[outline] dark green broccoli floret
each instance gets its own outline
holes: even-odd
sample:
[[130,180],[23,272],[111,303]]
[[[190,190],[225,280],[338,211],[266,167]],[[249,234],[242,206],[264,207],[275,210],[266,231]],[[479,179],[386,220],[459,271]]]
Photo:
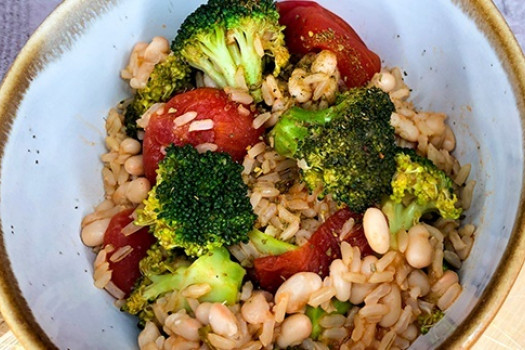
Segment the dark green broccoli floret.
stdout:
[[372,205],[378,204],[384,196],[391,193],[390,183],[395,170],[395,157],[396,149],[393,128],[390,124],[390,117],[394,107],[388,94],[376,88],[354,88],[340,95],[334,106],[322,110],[314,111],[293,107],[284,114],[273,130],[275,149],[279,154],[298,159],[303,179],[311,190],[322,184],[324,194],[331,193],[337,201],[344,202],[355,212],[361,212]]
[[[246,271],[237,263],[231,261],[228,251],[224,248],[216,248],[203,255],[191,263],[181,256],[174,250],[166,250],[156,243],[148,252],[148,256],[140,262],[142,276],[123,306],[122,310],[134,315],[138,315],[142,324],[146,321],[155,319],[151,305],[160,297],[172,291],[179,291],[193,284],[207,284],[211,287],[210,291],[198,299],[201,302],[219,302],[231,305],[237,302],[238,293]],[[186,306],[184,298],[180,295],[173,306],[176,310]]]
[[128,106],[125,113],[125,120],[126,132],[128,136],[135,137],[137,130],[136,122],[143,114],[150,107],[155,103],[168,101],[175,93],[185,90],[190,86],[190,67],[182,61],[180,57],[172,53],[162,62],[157,64],[150,76],[146,86],[142,89],[137,90],[133,100]]
[[429,212],[436,211],[445,219],[458,219],[463,209],[456,207],[457,197],[454,191],[453,182],[444,172],[436,167],[429,159],[419,156],[413,150],[401,149],[395,157],[397,167],[391,183],[393,194],[383,202],[382,210],[389,220],[390,231],[394,235],[402,229],[407,230],[418,222],[423,215]]
[[255,229],[249,233],[249,240],[258,251],[265,256],[270,255],[280,255],[285,253],[299,248],[298,246],[282,241]]
[[430,313],[424,313],[418,316],[417,321],[417,322],[420,327],[420,332],[423,334],[427,334],[434,325],[442,319],[445,314],[440,310],[436,308]]
[[190,65],[204,72],[220,87],[242,87],[237,74],[240,68],[247,85],[255,100],[261,101],[261,93],[262,75],[268,60],[273,62],[273,74],[278,75],[281,68],[288,62],[289,54],[284,44],[283,27],[278,24],[279,15],[272,0],[211,0],[206,4],[202,5],[186,18],[172,44],[173,51],[179,52]]
[[191,145],[179,147],[172,145],[166,148],[166,156],[159,164],[157,172],[157,184],[150,190],[143,209],[139,211],[136,223],[143,226],[149,226],[161,245],[167,249],[179,247],[185,249],[186,255],[199,256],[214,248],[248,241],[248,232],[252,229],[256,218],[247,195],[248,189],[241,178],[242,166],[233,161],[228,154],[208,152],[200,155]]
[[[323,310],[320,306],[316,307],[307,306],[305,313],[309,318],[312,324],[312,331],[309,337],[317,341],[321,335],[322,331],[324,330],[320,323],[322,317],[329,314]],[[330,314],[337,314],[344,315],[349,311],[352,306],[351,302],[342,302],[336,299],[332,299],[332,303],[336,310]]]

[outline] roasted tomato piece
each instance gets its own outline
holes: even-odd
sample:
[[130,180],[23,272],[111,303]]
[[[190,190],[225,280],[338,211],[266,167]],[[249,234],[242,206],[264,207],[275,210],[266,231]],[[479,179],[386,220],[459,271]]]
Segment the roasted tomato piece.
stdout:
[[280,14],[280,23],[286,27],[284,32],[287,46],[292,54],[303,54],[325,50],[331,50],[337,55],[338,67],[343,81],[348,88],[365,85],[375,73],[380,72],[381,64],[379,56],[369,49],[351,26],[338,16],[313,1],[285,1],[277,3],[277,7]]
[[360,248],[362,256],[370,255],[372,251],[368,244],[361,224],[362,218],[362,214],[358,214],[351,212],[347,207],[339,210],[331,216],[317,229],[308,242],[296,250],[292,251],[276,256],[270,256],[259,258],[254,260],[254,277],[262,288],[274,293],[284,281],[296,273],[301,272],[314,272],[323,277],[329,275],[329,268],[332,261],[341,257],[340,246],[340,236],[344,223],[353,217],[356,222],[350,232],[343,239],[352,245]]
[[[106,256],[109,263],[109,268],[112,272],[111,281],[128,296],[135,283],[141,275],[139,268],[139,263],[141,259],[145,257],[147,251],[155,241],[153,235],[149,233],[147,227],[141,229],[129,235],[124,235],[121,230],[134,220],[131,216],[133,209],[127,209],[113,216],[105,233],[104,240],[104,246],[111,245],[114,249]],[[115,256],[112,262],[112,257],[115,253],[120,257]]]
[[216,151],[229,153],[235,161],[240,161],[245,156],[247,147],[258,142],[265,128],[254,129],[252,125],[254,117],[249,106],[243,106],[228,99],[227,94],[222,90],[210,88],[201,88],[177,95],[167,102],[162,115],[152,115],[145,130],[143,145],[143,157],[145,174],[151,183],[155,183],[156,171],[159,161],[164,157],[163,148],[173,143],[178,146],[189,144],[196,146],[206,144],[217,145]]

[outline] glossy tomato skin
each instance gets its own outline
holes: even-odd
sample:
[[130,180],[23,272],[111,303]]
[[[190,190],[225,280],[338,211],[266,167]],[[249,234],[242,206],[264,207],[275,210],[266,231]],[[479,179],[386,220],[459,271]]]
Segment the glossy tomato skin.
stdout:
[[[177,95],[167,102],[162,115],[153,115],[150,119],[145,131],[143,143],[143,157],[145,174],[151,183],[155,183],[156,171],[159,162],[164,156],[162,149],[172,143],[178,146],[189,144],[195,146],[205,143],[215,143],[218,147],[217,151],[229,153],[235,161],[241,161],[246,153],[246,148],[258,142],[260,137],[264,131],[264,128],[254,129],[252,125],[254,117],[248,106],[244,106],[247,113],[240,114],[239,109],[239,104],[229,100],[227,94],[222,90],[210,88],[200,88]],[[181,126],[175,126],[174,119],[188,112],[196,112],[197,116],[194,120],[212,119],[214,124],[211,130],[194,131],[190,132],[189,127],[191,122]]]
[[351,26],[338,16],[313,1],[285,1],[276,3],[280,16],[280,23],[286,27],[284,32],[287,46],[292,54],[303,54],[325,50],[331,50],[337,55],[338,67],[345,85],[349,88],[365,85],[381,67],[381,62],[379,56],[369,49]]
[[345,240],[353,246],[357,246],[361,251],[362,256],[371,255],[372,251],[367,241],[361,224],[362,218],[362,214],[358,214],[351,212],[348,208],[344,208],[337,211],[324,222],[316,231],[307,243],[296,250],[277,256],[270,256],[259,258],[254,260],[254,270],[253,275],[260,287],[274,293],[284,280],[299,272],[314,272],[324,277],[329,275],[329,268],[332,261],[341,258],[340,245],[339,237],[344,223],[352,217],[356,222],[351,232],[345,236]]
[[[111,281],[128,296],[135,283],[141,275],[139,268],[139,261],[146,256],[147,251],[155,241],[154,236],[148,232],[148,228],[146,227],[130,235],[126,236],[121,232],[124,227],[134,220],[131,216],[133,209],[126,209],[113,216],[105,233],[104,240],[104,246],[111,244],[114,249],[106,256],[109,263],[109,268],[112,272]],[[113,263],[110,258],[118,249],[128,245],[134,249],[121,260]]]

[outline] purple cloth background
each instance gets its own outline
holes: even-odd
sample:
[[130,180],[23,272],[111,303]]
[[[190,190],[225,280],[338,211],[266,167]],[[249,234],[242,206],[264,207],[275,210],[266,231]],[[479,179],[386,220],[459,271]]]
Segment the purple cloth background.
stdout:
[[[0,78],[3,78],[5,73],[12,62],[31,34],[45,18],[61,1],[59,0],[0,0]],[[493,0],[503,14],[517,38],[523,48],[525,48],[525,0]]]

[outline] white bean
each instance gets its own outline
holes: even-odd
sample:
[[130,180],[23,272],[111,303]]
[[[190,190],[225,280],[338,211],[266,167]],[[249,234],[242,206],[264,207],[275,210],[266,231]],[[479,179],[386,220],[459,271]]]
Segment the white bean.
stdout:
[[408,243],[407,248],[405,254],[407,261],[412,267],[417,268],[423,268],[428,266],[431,264],[432,260],[433,249],[429,241],[429,232],[422,224],[418,224],[410,229],[408,233]]
[[130,156],[125,162],[124,165],[125,170],[130,174],[135,176],[139,176],[144,174],[143,160],[143,156],[141,155]]
[[385,72],[381,72],[379,78],[378,83],[378,87],[385,92],[389,92],[393,90],[395,88],[396,82],[395,78],[392,74]]
[[235,316],[231,310],[227,308],[224,304],[220,303],[215,303],[210,307],[209,318],[209,323],[214,333],[218,334],[223,336],[230,337],[236,334],[238,330],[238,328]]
[[301,311],[307,303],[311,294],[322,287],[322,279],[318,274],[311,272],[301,272],[293,275],[280,286],[275,295],[275,303],[278,304],[280,300],[286,294],[288,295],[289,299],[286,311],[289,314]]
[[149,180],[144,177],[140,177],[130,182],[126,190],[126,197],[133,203],[138,204],[143,202],[147,197],[151,187]]
[[409,288],[419,287],[420,291],[419,297],[420,296],[424,296],[428,294],[430,290],[430,284],[428,278],[426,274],[420,270],[413,270],[409,275],[407,281],[408,279],[408,284]]
[[448,289],[451,286],[456,283],[458,283],[459,279],[457,273],[453,271],[449,270],[448,270],[446,271],[445,271],[442,277],[433,285],[431,289],[432,293],[433,293],[439,296],[443,295]]
[[281,332],[277,338],[277,345],[281,348],[285,349],[290,346],[295,346],[300,344],[307,338],[308,338],[312,331],[312,324],[310,320],[306,315],[302,314],[295,314],[285,319],[281,326]]
[[140,153],[141,147],[141,146],[140,142],[132,138],[125,138],[120,144],[119,152],[122,154],[126,154],[135,155],[139,153]]
[[199,321],[189,316],[184,312],[178,312],[168,316],[164,322],[164,327],[166,327],[174,333],[188,340],[192,341],[196,341],[200,339],[199,334],[199,329],[202,325]]
[[446,291],[439,299],[437,303],[438,308],[444,311],[450,307],[462,292],[462,287],[458,284],[460,283],[455,283],[449,287]]
[[380,209],[371,207],[367,209],[363,217],[363,227],[365,235],[369,245],[376,253],[381,254],[385,254],[390,247],[390,232],[388,224],[386,219],[384,215]]
[[380,303],[385,305],[389,307],[389,312],[385,315],[383,317],[379,323],[380,326],[386,328],[393,326],[398,320],[402,310],[401,300],[401,296],[399,288],[395,283],[392,283],[390,293],[389,293],[381,299]]
[[104,236],[109,224],[111,218],[107,218],[92,222],[84,227],[81,232],[81,236],[83,243],[87,246],[94,247],[102,244],[103,242]]
[[351,283],[343,279],[343,274],[349,271],[341,259],[336,259],[331,263],[330,268],[330,274],[332,285],[336,291],[336,295],[335,295],[338,300],[343,302],[347,301],[350,297],[352,284]]
[[195,311],[195,315],[196,317],[202,324],[207,325],[209,324],[209,316],[212,303],[208,302],[206,302],[199,304],[199,305]]
[[256,292],[244,303],[241,309],[241,313],[244,319],[247,322],[251,324],[258,324],[262,323],[270,316],[269,314],[270,306],[262,293]]

